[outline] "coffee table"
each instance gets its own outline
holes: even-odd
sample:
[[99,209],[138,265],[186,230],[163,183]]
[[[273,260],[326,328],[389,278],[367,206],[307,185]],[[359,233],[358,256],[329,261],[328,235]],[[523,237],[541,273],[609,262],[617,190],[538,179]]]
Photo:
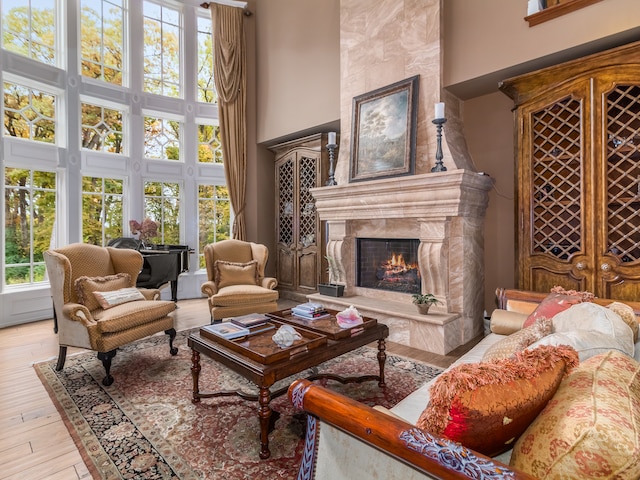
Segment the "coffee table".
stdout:
[[[290,311],[285,310],[269,314],[276,329],[285,323],[290,324],[303,335],[300,346],[295,344],[289,349],[281,349],[270,339],[276,330],[261,333],[239,339],[230,340],[214,338],[213,334],[203,334],[203,330],[191,334],[188,339],[188,344],[192,351],[192,368],[193,388],[192,403],[199,403],[202,398],[236,395],[246,400],[259,401],[258,415],[260,423],[260,459],[266,459],[270,457],[268,434],[271,422],[272,412],[269,401],[287,392],[288,385],[273,392],[270,389],[277,381],[315,367],[324,362],[376,341],[378,346],[378,354],[379,374],[354,377],[344,377],[328,373],[323,374],[315,373],[305,378],[312,380],[326,378],[343,383],[358,383],[370,380],[377,380],[380,387],[385,388],[384,367],[386,359],[385,340],[389,334],[388,327],[370,318],[364,318],[366,328],[338,329],[327,320],[324,329],[319,325],[310,329],[300,325],[300,322],[291,316]],[[202,353],[241,375],[259,387],[259,393],[255,395],[240,391],[205,392],[200,390],[199,379],[201,368],[200,357]],[[273,354],[265,353],[268,343],[273,343]],[[335,325],[335,311],[331,311],[331,318]]]

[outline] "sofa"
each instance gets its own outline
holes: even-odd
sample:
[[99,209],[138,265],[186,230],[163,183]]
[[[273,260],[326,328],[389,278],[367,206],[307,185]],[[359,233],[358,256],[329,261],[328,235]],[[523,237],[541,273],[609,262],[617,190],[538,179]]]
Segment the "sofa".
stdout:
[[[490,317],[490,333],[440,375],[424,385],[390,409],[367,406],[306,380],[298,380],[289,387],[289,398],[296,407],[308,413],[305,449],[297,479],[301,479],[417,478],[621,478],[640,479],[640,347],[637,324],[640,320],[640,303],[596,298],[583,298],[568,305],[560,300],[561,309],[547,308],[553,294],[499,288],[496,292],[498,307]],[[501,386],[491,385],[458,394],[446,390],[454,381],[475,382],[476,371],[490,363],[497,368],[526,360],[539,367],[542,358],[555,358],[533,375]],[[451,427],[465,407],[474,402],[476,419],[469,413],[462,428],[446,430],[446,436],[433,430],[429,423],[442,399],[451,403],[444,420]],[[504,419],[496,429],[507,428],[521,421],[519,432],[500,439],[490,456],[468,446],[467,440],[481,449],[494,440],[491,415]],[[498,359],[505,348],[515,344],[520,348]],[[530,332],[545,324],[547,329],[532,339]],[[453,440],[461,431],[464,444]],[[584,292],[563,292],[574,298]],[[518,404],[516,400],[524,395],[527,403]],[[501,408],[511,408],[507,416]]]

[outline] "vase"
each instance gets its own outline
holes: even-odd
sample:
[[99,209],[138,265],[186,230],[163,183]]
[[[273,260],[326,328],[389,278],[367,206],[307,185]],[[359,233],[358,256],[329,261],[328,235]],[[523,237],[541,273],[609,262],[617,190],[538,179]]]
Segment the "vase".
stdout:
[[419,313],[424,315],[428,314],[431,304],[416,304],[417,308]]

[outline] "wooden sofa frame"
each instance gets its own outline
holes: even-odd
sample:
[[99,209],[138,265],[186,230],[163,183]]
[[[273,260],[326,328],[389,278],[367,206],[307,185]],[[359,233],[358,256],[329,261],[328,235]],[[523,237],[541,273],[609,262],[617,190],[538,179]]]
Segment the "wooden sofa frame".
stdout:
[[[330,425],[386,455],[410,467],[427,478],[450,479],[480,478],[487,479],[533,479],[533,477],[449,440],[431,435],[397,417],[376,409],[303,379],[295,381],[289,388],[288,395],[294,406],[308,413],[308,421],[304,453],[297,480],[311,480],[314,476],[320,422]],[[500,288],[495,291],[499,309],[530,313],[548,294]],[[636,317],[640,317],[640,303],[623,301],[634,309]],[[595,298],[594,303],[607,305],[615,300]]]

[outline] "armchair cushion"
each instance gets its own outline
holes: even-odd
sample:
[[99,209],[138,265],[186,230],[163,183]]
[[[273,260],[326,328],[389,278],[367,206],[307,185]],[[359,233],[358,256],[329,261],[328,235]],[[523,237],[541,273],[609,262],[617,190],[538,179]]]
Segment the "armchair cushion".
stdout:
[[145,300],[145,296],[135,287],[128,287],[127,288],[123,288],[114,291],[98,292],[93,292],[100,305],[103,309],[107,309],[123,303],[140,300]]
[[279,295],[277,290],[270,290],[257,285],[232,285],[223,288],[210,298],[210,301],[217,306],[235,306],[247,304],[252,304],[269,302],[273,302],[277,301]]
[[215,282],[218,289],[219,290],[227,286],[236,285],[257,285],[259,280],[258,273],[258,262],[254,260],[244,263],[233,262],[221,260],[216,260],[214,265],[215,271]]
[[118,274],[98,277],[81,276],[76,279],[75,285],[79,303],[85,306],[90,312],[102,307],[93,292],[104,292],[113,291],[132,286],[131,281],[131,276],[127,273],[116,273]]
[[130,302],[118,305],[106,310],[99,309],[99,310],[92,312],[94,320],[97,321],[97,331],[102,334],[116,333],[140,326],[164,317],[176,309],[175,303],[171,301],[159,300],[139,300],[141,301]]

